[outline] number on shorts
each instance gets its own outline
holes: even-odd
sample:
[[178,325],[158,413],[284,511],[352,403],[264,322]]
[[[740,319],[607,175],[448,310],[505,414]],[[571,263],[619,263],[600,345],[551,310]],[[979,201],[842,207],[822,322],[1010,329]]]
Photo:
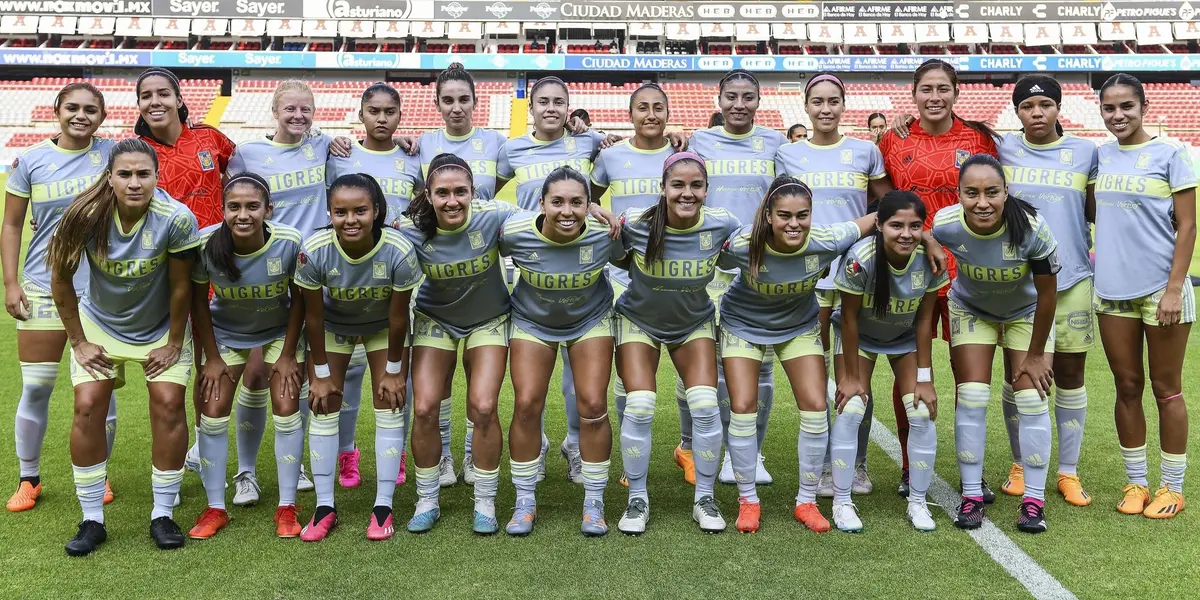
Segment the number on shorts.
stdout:
[[1114,300],[1100,299],[1100,312],[1109,313],[1127,313],[1134,312],[1132,300],[1124,300],[1116,301]]

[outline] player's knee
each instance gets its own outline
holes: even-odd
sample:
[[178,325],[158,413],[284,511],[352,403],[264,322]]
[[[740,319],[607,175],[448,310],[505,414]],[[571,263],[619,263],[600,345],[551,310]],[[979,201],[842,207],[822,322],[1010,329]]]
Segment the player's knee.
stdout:
[[607,413],[607,399],[606,394],[589,391],[578,390],[576,399],[578,411],[582,419],[594,419]]
[[469,409],[470,419],[475,424],[477,429],[494,423],[497,419],[497,400],[494,398],[485,398],[478,397],[470,399]]
[[1114,374],[1114,383],[1118,402],[1123,402],[1140,403],[1144,389],[1145,381],[1144,376],[1140,373],[1134,373],[1128,372],[1122,373],[1118,372]]
[[426,424],[431,424],[435,427],[440,414],[440,400],[435,400],[425,397],[418,397],[414,399],[412,412],[414,420]]
[[514,404],[514,421],[526,425],[534,423],[540,423],[542,413],[545,406],[545,397],[538,398],[530,394],[520,394],[515,397]]
[[1160,408],[1168,406],[1174,403],[1182,403],[1183,399],[1181,387],[1181,384],[1178,378],[1164,378],[1164,380],[1151,380],[1152,391],[1157,403]]
[[150,401],[150,416],[161,427],[171,429],[184,427],[186,420],[185,404],[183,394],[154,398]]

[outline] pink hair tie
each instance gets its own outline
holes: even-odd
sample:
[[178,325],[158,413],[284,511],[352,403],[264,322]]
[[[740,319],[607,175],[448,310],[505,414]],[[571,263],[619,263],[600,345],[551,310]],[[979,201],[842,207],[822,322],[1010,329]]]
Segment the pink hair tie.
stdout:
[[677,161],[688,159],[693,160],[699,163],[702,171],[707,178],[707,172],[704,159],[695,153],[686,151],[684,152],[678,152],[673,154],[664,161],[663,172],[666,173]]
[[1176,394],[1166,398],[1159,399],[1160,402],[1164,402],[1172,400],[1179,398],[1183,396],[1182,392]]

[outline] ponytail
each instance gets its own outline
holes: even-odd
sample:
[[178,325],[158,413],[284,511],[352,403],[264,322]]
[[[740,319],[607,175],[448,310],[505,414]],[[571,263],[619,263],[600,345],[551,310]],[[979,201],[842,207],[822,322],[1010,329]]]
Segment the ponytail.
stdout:
[[[1016,197],[1011,194],[1007,194],[1004,203],[1004,221],[1008,236],[1009,243],[1016,247],[1022,245],[1032,232],[1031,219],[1037,215],[1037,209],[1026,201]],[[968,158],[962,165],[959,172],[959,181],[961,182],[963,175],[970,167],[978,165],[986,166],[993,169],[1000,177],[1007,188],[1007,181],[1002,166],[996,158],[987,154],[977,154]]]
[[807,198],[811,204],[812,198],[811,189],[800,179],[786,175],[780,175],[773,180],[756,212],[750,238],[749,251],[749,263],[750,277],[756,277],[764,260],[766,246],[773,233],[769,221],[769,217],[773,209],[776,199],[782,196],[799,195]]
[[927,209],[918,195],[908,190],[892,190],[879,199],[878,205],[876,230],[873,234],[874,249],[873,296],[873,313],[877,319],[885,318],[890,307],[891,291],[891,281],[887,274],[889,266],[883,234],[883,226],[893,215],[901,210],[912,209],[923,224],[927,217]]
[[473,174],[467,162],[456,155],[448,153],[442,153],[434,157],[430,163],[428,172],[425,178],[425,186],[416,193],[403,215],[411,220],[416,228],[424,234],[424,241],[429,242],[437,233],[437,219],[435,209],[429,196],[433,186],[435,175],[438,171],[446,169],[460,169],[465,172],[472,186],[472,198],[474,195]]
[[[232,282],[240,280],[242,273],[236,262],[232,232],[223,217],[219,229],[211,235],[205,245],[204,250],[205,255],[211,263],[223,272]],[[230,191],[237,185],[248,185],[260,191],[262,199],[265,205],[270,206],[271,202],[269,184],[258,174],[249,172],[236,174],[229,178],[223,189],[223,199],[228,200]],[[265,220],[263,225],[264,237],[267,233]]]

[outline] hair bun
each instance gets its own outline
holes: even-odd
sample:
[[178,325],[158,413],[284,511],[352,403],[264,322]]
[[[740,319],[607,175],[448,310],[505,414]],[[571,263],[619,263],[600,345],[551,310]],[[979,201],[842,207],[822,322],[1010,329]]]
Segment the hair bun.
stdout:
[[453,62],[448,65],[446,71],[465,71],[465,68],[462,62]]

